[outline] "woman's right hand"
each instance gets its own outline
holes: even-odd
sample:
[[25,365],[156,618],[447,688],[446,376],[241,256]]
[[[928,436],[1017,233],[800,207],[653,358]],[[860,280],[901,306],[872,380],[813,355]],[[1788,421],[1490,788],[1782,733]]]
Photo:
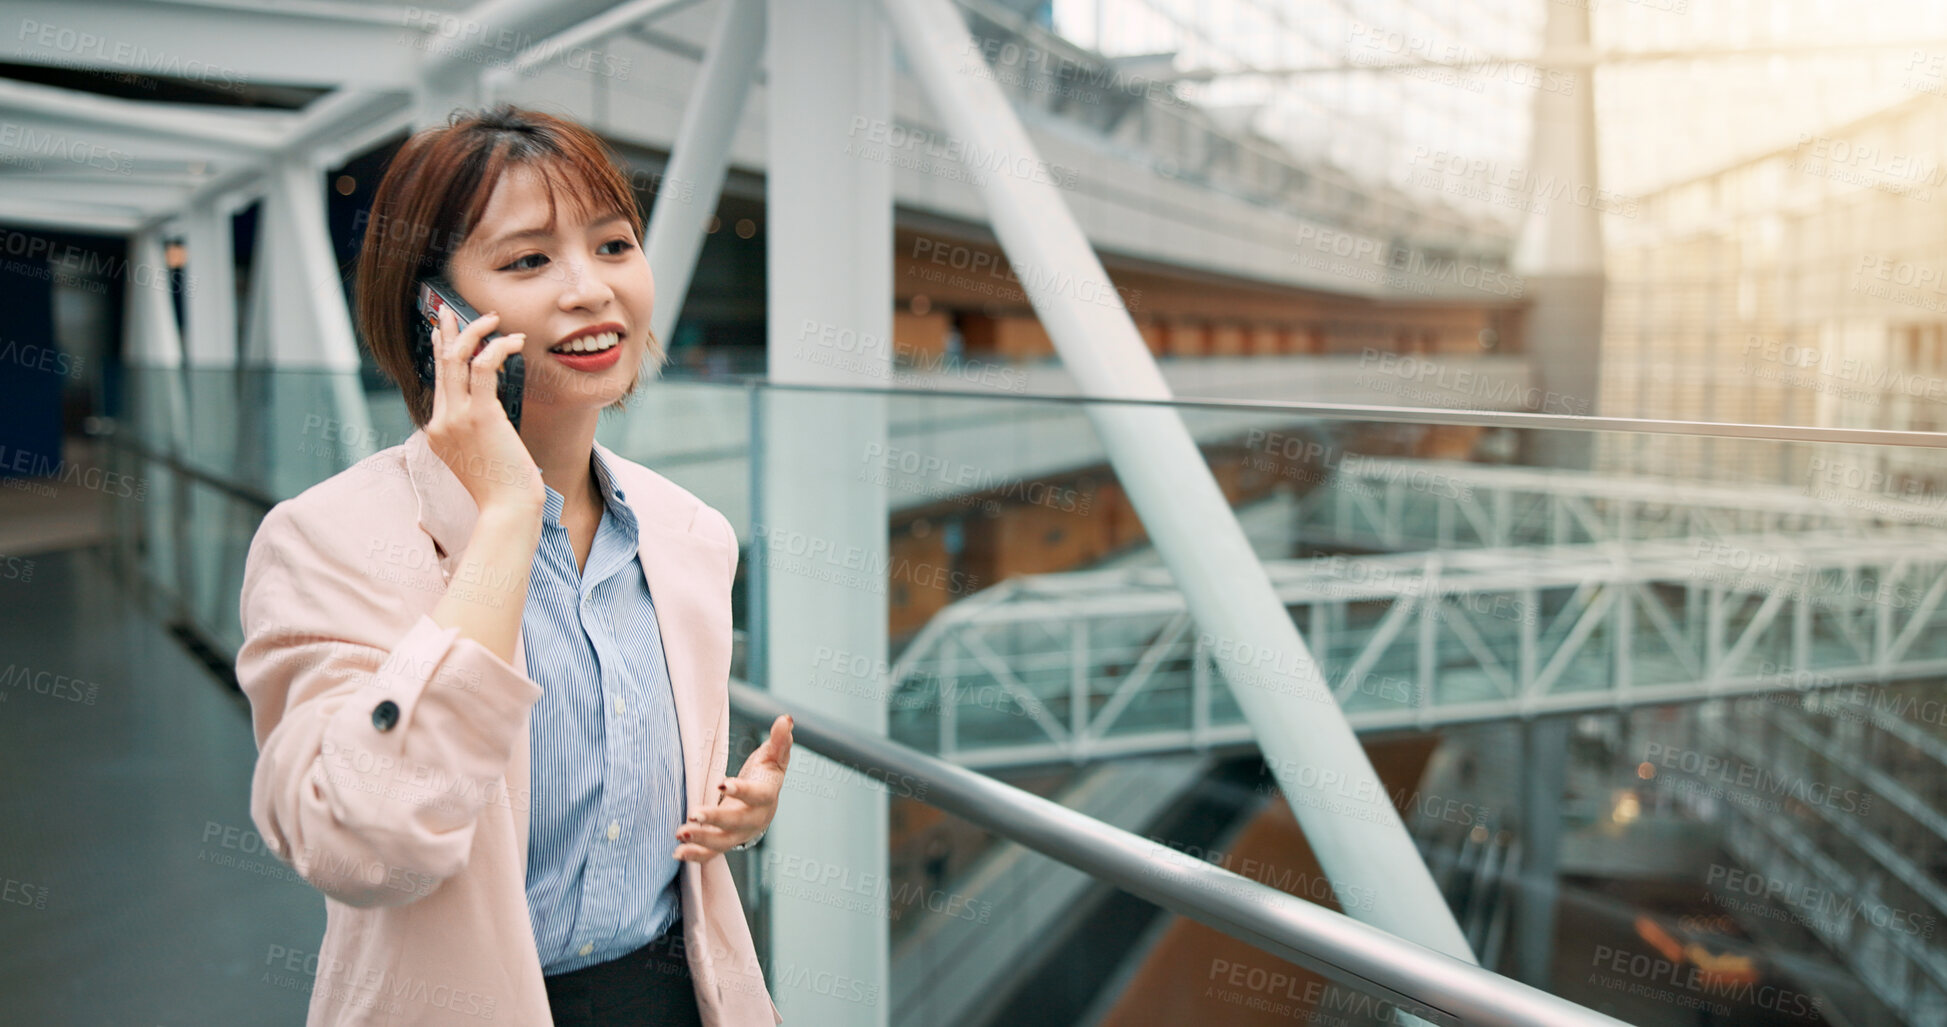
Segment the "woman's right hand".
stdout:
[[456,320],[450,308],[440,311],[440,322],[433,338],[436,370],[433,409],[425,429],[432,450],[450,467],[483,512],[495,507],[537,512],[545,506],[545,488],[538,468],[497,397],[498,371],[508,355],[519,352],[525,341],[523,332],[500,337],[469,359],[482,340],[500,322],[497,312],[486,313],[456,333]]

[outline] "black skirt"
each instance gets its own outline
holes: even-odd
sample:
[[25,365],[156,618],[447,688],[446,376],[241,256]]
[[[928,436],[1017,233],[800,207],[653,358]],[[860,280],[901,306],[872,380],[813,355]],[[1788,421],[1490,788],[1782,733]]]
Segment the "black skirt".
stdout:
[[625,956],[570,972],[544,977],[553,1023],[558,1027],[702,1027],[683,941],[681,918],[658,938]]

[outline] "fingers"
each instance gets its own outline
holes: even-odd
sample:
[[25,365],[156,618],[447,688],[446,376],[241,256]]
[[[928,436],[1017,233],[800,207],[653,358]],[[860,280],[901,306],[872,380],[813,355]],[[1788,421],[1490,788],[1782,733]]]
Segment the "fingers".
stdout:
[[735,845],[740,837],[754,834],[754,830],[742,827],[728,828],[699,823],[687,823],[676,832],[676,839],[682,843],[697,844],[723,850]]
[[787,715],[782,715],[775,720],[771,728],[769,742],[772,749],[772,759],[780,771],[787,770],[793,742],[794,719]]
[[472,361],[469,385],[474,398],[489,402],[496,399],[499,370],[509,355],[520,351],[525,341],[524,332],[494,338]]
[[469,409],[472,392],[471,369],[480,340],[500,322],[498,313],[488,313],[476,319],[462,331],[457,329],[457,318],[451,308],[442,308],[440,312],[440,329],[436,338],[437,368],[435,405],[450,410],[455,416]]
[[433,420],[443,423],[445,410],[451,401],[449,397],[459,391],[455,387],[454,362],[452,358],[455,319],[450,309],[441,308],[437,317],[437,323],[432,332],[435,380],[433,404]]
[[728,850],[714,849],[696,844],[679,845],[672,853],[675,859],[702,864]]
[[744,840],[755,836],[756,832],[753,828],[728,829],[687,822],[677,833],[678,844],[673,853],[674,858],[700,863],[729,850]]
[[[728,797],[727,796],[714,805],[693,811],[687,821],[678,828],[679,832],[687,828],[704,827],[739,829],[756,826],[764,819],[758,811],[759,802],[752,802],[745,799]],[[746,792],[752,791],[746,786]]]

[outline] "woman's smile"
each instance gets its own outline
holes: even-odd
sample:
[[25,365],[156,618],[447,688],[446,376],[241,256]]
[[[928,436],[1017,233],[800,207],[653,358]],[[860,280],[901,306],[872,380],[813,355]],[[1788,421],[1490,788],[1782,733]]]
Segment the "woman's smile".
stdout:
[[561,363],[573,370],[585,372],[600,372],[614,366],[619,361],[623,348],[622,341],[626,336],[626,328],[611,321],[578,330],[548,349],[548,353]]

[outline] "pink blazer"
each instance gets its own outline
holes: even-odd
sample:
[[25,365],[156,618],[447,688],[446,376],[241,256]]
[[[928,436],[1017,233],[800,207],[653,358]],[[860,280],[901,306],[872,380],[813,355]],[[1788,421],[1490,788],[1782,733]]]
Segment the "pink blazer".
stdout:
[[[543,691],[527,674],[519,642],[513,665],[428,616],[449,587],[467,587],[469,574],[455,575],[478,511],[470,495],[418,430],[403,445],[387,448],[271,509],[250,544],[241,595],[242,643],[236,672],[252,707],[258,757],[252,782],[251,815],[267,846],[326,896],[327,919],[306,1025],[546,1025],[552,1023],[524,891],[529,827],[529,712]],[[669,480],[596,444],[641,526],[639,553],[657,608],[674,695],[692,809],[714,794],[728,763],[727,681],[731,657],[730,587],[739,552],[727,518]],[[685,948],[704,1024],[714,1027],[770,1027],[783,1021],[766,988],[731,873],[722,858],[680,869]]]

